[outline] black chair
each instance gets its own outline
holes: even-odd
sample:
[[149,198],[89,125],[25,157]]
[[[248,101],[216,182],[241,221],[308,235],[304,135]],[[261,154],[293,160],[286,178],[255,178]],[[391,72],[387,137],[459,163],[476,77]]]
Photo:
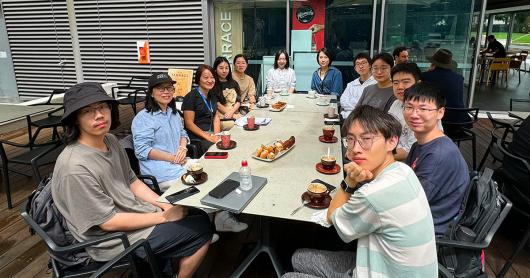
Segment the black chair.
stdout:
[[471,129],[474,123],[478,120],[478,116],[479,108],[457,108],[445,107],[445,113],[447,114],[451,113],[453,115],[469,115],[469,120],[462,122],[453,122],[441,119],[446,135],[454,141],[459,146],[462,141],[472,141],[472,169],[476,171],[476,134]]
[[[39,144],[35,144],[36,136],[29,136],[33,139],[26,144],[22,144],[6,140],[0,140],[0,156],[2,163],[2,168],[3,182],[5,186],[8,206],[9,209],[13,208],[11,197],[11,190],[10,185],[9,172],[13,172],[30,178],[31,176],[21,172],[9,168],[10,164],[28,165],[32,167],[33,178],[37,184],[42,178],[38,167],[46,165],[53,164],[63,148],[63,146],[59,140]],[[22,149],[22,152],[12,157],[8,157],[5,145]]]
[[61,111],[64,111],[64,106],[60,103],[53,102],[53,96],[59,94],[65,93],[65,89],[54,89],[45,103],[32,105],[32,106],[45,105],[57,105],[59,107],[47,113],[47,116],[48,117],[34,121],[33,122],[30,116],[26,116],[28,127],[28,131],[29,141],[31,141],[32,133],[31,131],[32,127],[36,127],[37,131],[32,136],[37,137],[40,130],[48,128],[52,128],[52,141],[59,137],[59,134],[57,130],[59,126],[63,126],[61,122],[62,115],[57,115],[55,114]]
[[[530,207],[530,196],[521,191],[521,188],[527,188],[529,184],[524,184],[524,182],[508,176],[505,172],[501,171],[503,184],[502,182],[501,190],[514,201],[514,210],[526,219],[527,225],[526,230],[521,240],[517,243],[514,251],[507,260],[502,268],[497,275],[497,277],[503,277],[508,271],[517,256],[526,245],[530,237],[530,215],[529,211]],[[498,143],[498,147],[505,157],[510,157],[512,161],[516,161],[524,169],[526,169],[526,173],[530,176],[530,164],[525,159],[511,153],[506,147]]]
[[528,103],[528,105],[524,108],[528,109],[530,106],[530,99],[518,99],[510,98],[510,103],[509,110],[512,111],[514,110],[513,107],[514,104],[519,103]]
[[[143,96],[138,96],[138,92],[139,93],[147,94],[147,82],[150,76],[132,76],[127,85],[117,86],[111,87],[113,98],[117,99],[120,105],[131,105],[132,109],[135,115],[137,112],[136,107],[137,103],[143,102],[146,98]],[[126,98],[117,98],[117,94],[119,90],[123,90],[128,92]]]
[[[53,241],[50,237],[33,219],[28,213],[27,203],[22,206],[21,213],[22,217],[30,227],[30,229],[40,237],[44,241],[49,254],[68,254],[76,251],[83,250],[89,247],[105,242],[113,240],[120,240],[125,250],[114,259],[107,263],[103,262],[90,261],[87,265],[69,267],[67,268],[63,267],[59,261],[50,256],[50,263],[53,273],[53,277],[85,277],[92,274],[98,274],[103,273],[111,269],[116,270],[122,270],[133,269],[133,274],[137,273],[136,261],[133,257],[132,252],[140,247],[145,248],[148,262],[155,262],[152,251],[148,243],[144,241],[140,241],[131,246],[125,233],[121,232],[112,233],[92,240],[77,243],[67,246],[60,246]],[[156,268],[151,264],[152,273],[158,273]]]
[[[470,242],[466,241],[454,240],[443,238],[436,238],[436,244],[438,249],[446,247],[454,248],[456,250],[466,251],[467,250],[478,252],[489,247],[492,239],[498,229],[508,214],[512,206],[511,201],[504,196],[505,195],[500,194],[500,199],[498,200],[501,205],[500,212],[498,216],[493,223],[490,228],[485,235],[483,239],[479,242]],[[439,263],[438,266],[440,277],[456,277],[453,273],[454,269],[449,269],[441,263]],[[470,186],[474,186],[478,187],[479,183],[471,181]],[[483,274],[477,277],[488,277]]]
[[485,163],[488,156],[491,154],[494,160],[493,159],[494,164],[497,161],[502,161],[503,154],[500,152],[495,145],[495,142],[500,142],[504,145],[508,143],[507,140],[508,135],[512,134],[513,135],[515,131],[515,127],[510,123],[498,120],[493,118],[490,112],[486,112],[487,115],[492,124],[493,128],[491,132],[491,138],[490,142],[480,163],[479,164],[478,170],[481,170]]

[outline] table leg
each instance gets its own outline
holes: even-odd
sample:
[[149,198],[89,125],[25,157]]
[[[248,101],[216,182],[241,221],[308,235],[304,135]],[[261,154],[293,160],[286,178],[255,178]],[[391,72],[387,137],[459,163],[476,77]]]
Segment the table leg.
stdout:
[[278,277],[282,276],[284,272],[280,262],[274,249],[270,244],[270,223],[269,219],[259,215],[258,224],[258,230],[260,233],[260,237],[257,242],[256,245],[249,254],[238,267],[230,277],[240,277],[256,258],[260,254],[264,252],[268,255],[271,261],[276,273]]

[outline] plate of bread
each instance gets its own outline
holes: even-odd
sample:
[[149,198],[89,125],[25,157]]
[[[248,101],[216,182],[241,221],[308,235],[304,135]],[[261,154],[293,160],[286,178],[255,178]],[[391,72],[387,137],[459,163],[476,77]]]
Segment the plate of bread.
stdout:
[[275,112],[279,112],[285,109],[288,103],[279,101],[278,102],[271,104],[269,110]]
[[264,145],[262,145],[253,153],[252,157],[262,161],[271,162],[279,158],[288,152],[294,147],[295,143],[295,137],[291,136],[290,138],[284,141],[280,140],[276,140]]

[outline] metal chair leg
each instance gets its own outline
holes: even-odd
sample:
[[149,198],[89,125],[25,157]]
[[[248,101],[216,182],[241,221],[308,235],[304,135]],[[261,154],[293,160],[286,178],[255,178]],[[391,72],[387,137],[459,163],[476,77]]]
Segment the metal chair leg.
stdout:
[[530,222],[527,227],[526,231],[521,241],[517,244],[517,248],[516,249],[508,259],[496,277],[498,278],[502,278],[506,274],[513,263],[515,259],[515,258],[524,247],[528,241],[530,237]]
[[3,163],[2,166],[3,183],[4,183],[6,190],[6,194],[8,206],[8,209],[12,209],[13,207],[11,197],[10,184],[9,180],[9,176],[8,171],[9,171],[8,166],[6,163]]
[[472,157],[472,162],[473,170],[476,170],[476,137],[473,133],[472,140],[472,152],[473,150]]
[[479,164],[479,166],[477,170],[480,171],[484,165],[488,156],[490,152],[491,145],[491,141],[487,149],[486,150],[484,155],[482,159]]

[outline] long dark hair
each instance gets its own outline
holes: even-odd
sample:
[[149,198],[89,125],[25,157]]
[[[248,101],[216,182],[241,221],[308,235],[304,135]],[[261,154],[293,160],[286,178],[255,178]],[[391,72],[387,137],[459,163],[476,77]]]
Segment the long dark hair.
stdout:
[[220,56],[215,59],[213,66],[215,80],[216,82],[213,89],[214,93],[215,92],[217,99],[217,101],[224,105],[225,103],[226,105],[226,99],[223,94],[222,89],[222,85],[218,75],[216,71],[218,66],[223,62],[227,63],[229,70],[228,74],[226,78],[227,81],[222,83],[225,83],[232,84],[237,96],[236,98],[236,102],[240,102],[240,98],[241,92],[240,88],[237,82],[234,81],[232,77],[231,67],[229,62],[226,57],[222,56]]
[[274,69],[277,69],[279,67],[277,62],[281,54],[285,54],[284,55],[286,59],[286,63],[285,67],[286,69],[289,68],[290,63],[289,62],[289,56],[286,50],[282,49],[283,50],[279,50],[275,55],[274,65]]
[[[63,122],[65,130],[62,139],[65,145],[68,145],[77,142],[81,132],[79,128],[78,120],[78,115],[81,108],[69,115]],[[111,110],[111,123],[110,130],[117,128],[121,123],[119,119],[119,107],[117,103],[107,102]]]
[[[161,108],[157,102],[155,100],[152,94],[153,94],[154,87],[149,89],[148,90],[145,101],[145,108],[147,112],[151,113],[156,112],[161,110]],[[174,97],[167,106],[171,108],[173,114],[176,114],[178,111],[176,106],[176,102]]]

